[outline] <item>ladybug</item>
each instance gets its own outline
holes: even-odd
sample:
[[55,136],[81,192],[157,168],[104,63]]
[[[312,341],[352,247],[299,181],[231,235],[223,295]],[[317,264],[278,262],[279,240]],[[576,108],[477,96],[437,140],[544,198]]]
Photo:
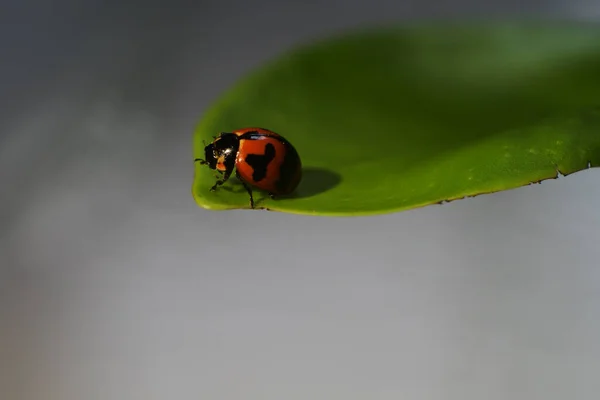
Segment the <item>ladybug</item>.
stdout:
[[268,129],[251,127],[235,130],[231,132],[222,132],[214,138],[213,142],[205,146],[205,159],[194,159],[223,175],[218,181],[209,190],[214,191],[228,180],[235,169],[236,177],[240,180],[250,197],[250,206],[254,209],[254,203],[252,187],[268,192],[269,196],[273,199],[277,196],[290,194],[296,189],[302,179],[302,164],[298,153],[291,143],[282,136]]

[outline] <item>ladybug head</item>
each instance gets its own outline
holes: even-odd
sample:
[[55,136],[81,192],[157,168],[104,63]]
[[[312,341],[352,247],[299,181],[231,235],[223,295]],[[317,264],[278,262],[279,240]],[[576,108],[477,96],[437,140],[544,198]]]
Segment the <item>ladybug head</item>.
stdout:
[[198,159],[195,161],[199,161],[204,165],[208,165],[212,169],[216,169],[219,159],[226,157],[232,153],[236,154],[239,147],[239,141],[237,135],[230,133],[221,133],[218,137],[214,138],[213,142],[205,146],[204,153],[205,151],[205,156],[204,160]]
[[205,152],[205,156],[204,160],[198,160],[203,164],[207,165],[212,169],[216,169],[217,162],[218,158],[217,152],[216,152],[214,143],[210,143],[212,144],[206,145],[204,150]]

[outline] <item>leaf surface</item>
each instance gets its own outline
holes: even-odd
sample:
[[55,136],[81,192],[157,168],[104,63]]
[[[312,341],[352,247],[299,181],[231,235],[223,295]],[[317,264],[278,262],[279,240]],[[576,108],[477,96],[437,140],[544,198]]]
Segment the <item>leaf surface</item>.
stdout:
[[[260,191],[254,191],[257,207],[289,213],[338,216],[378,214],[399,211],[463,197],[509,189],[557,176],[557,170],[566,175],[600,163],[600,28],[594,24],[528,22],[524,23],[464,24],[433,24],[366,30],[329,39],[295,49],[251,73],[233,86],[206,111],[194,132],[193,158],[204,158],[204,145],[220,132],[253,126],[270,129],[286,137],[300,153],[304,168],[303,180],[292,196],[273,200]],[[249,208],[248,195],[235,177],[215,192],[208,191],[216,180],[214,172],[196,162],[192,192],[198,206],[215,210]]]

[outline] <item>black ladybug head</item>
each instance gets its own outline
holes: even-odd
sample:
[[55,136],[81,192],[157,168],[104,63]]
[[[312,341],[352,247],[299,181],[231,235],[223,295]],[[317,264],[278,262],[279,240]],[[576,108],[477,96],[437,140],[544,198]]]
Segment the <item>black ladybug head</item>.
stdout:
[[233,153],[237,153],[239,146],[239,141],[237,135],[230,133],[221,133],[213,142],[205,146],[205,159],[201,161],[212,169],[216,169],[219,158],[223,156],[228,156]]
[[205,152],[205,158],[202,163],[207,165],[212,169],[216,169],[217,162],[218,158],[218,155],[215,149],[215,147],[214,143],[210,143],[212,144],[206,145],[204,150]]

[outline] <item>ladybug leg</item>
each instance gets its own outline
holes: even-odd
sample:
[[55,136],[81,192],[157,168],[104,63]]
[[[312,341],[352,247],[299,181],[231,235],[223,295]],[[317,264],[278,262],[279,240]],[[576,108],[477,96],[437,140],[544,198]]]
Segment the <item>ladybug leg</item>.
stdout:
[[270,198],[274,200],[275,198],[276,200],[276,195],[274,193],[270,193],[268,194]]
[[222,161],[225,166],[225,170],[221,179],[217,180],[217,182],[211,187],[210,191],[216,191],[217,187],[223,185],[230,177],[234,169],[235,165],[235,153],[231,153]]
[[250,198],[250,205],[253,210],[255,208],[252,190],[246,182],[242,179],[237,171],[236,170],[236,175],[248,193]]
[[212,186],[210,190],[211,192],[216,190],[218,186],[220,186],[224,184],[230,177],[231,173],[231,171],[226,171],[224,174],[222,179],[217,180],[217,182]]

